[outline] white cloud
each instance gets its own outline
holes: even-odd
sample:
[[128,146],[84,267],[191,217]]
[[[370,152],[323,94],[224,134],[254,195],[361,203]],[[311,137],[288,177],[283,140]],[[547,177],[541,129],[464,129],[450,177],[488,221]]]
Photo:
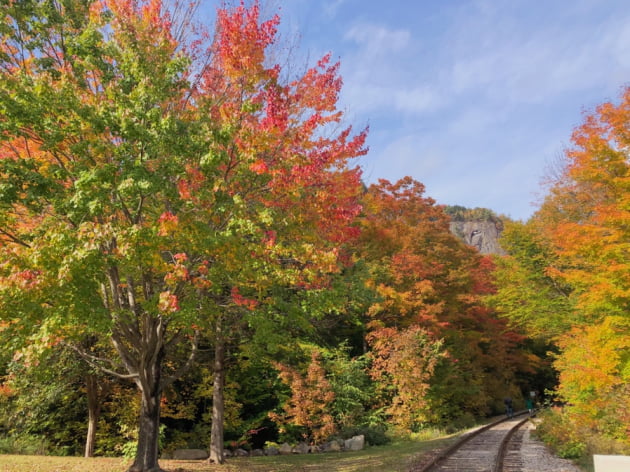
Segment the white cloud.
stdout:
[[368,83],[358,83],[354,81],[349,81],[350,85],[344,88],[344,99],[351,104],[353,111],[370,115],[375,112],[388,113],[422,114],[438,109],[442,104],[441,98],[436,90],[423,86],[405,88],[394,84],[387,86]]
[[615,18],[596,29],[590,24],[570,24],[570,17],[562,21],[545,21],[541,19],[539,24],[528,22],[518,23],[514,15],[519,13],[508,9],[485,9],[477,12],[473,18],[462,19],[453,24],[449,47],[450,53],[452,87],[458,93],[479,93],[494,99],[516,103],[541,103],[567,93],[591,88],[603,83],[611,85],[612,77],[619,68],[627,69],[630,64],[627,52],[630,48],[630,18]]
[[402,29],[391,30],[381,25],[366,23],[361,24],[356,24],[347,31],[344,38],[356,42],[363,50],[363,54],[374,56],[394,52],[399,52],[405,48],[410,42],[411,35],[409,31]]

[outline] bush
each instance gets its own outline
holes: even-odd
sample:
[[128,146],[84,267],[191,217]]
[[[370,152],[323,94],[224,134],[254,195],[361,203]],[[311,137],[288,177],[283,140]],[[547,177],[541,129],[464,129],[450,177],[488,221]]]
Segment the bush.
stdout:
[[577,428],[570,421],[559,408],[555,408],[541,413],[542,422],[536,427],[536,435],[553,449],[559,457],[570,459],[577,459],[583,456],[587,450],[587,446],[577,432]]
[[348,439],[354,436],[360,435],[364,435],[366,443],[372,446],[377,446],[389,444],[391,442],[391,438],[387,434],[387,429],[383,426],[359,426],[361,427],[346,428],[340,432],[340,436],[344,439]]
[[47,455],[50,451],[50,445],[46,439],[42,437],[30,435],[25,435],[19,436],[4,437],[0,438],[0,454],[33,455]]
[[473,413],[465,412],[460,416],[454,419],[448,424],[446,428],[447,432],[452,433],[456,432],[473,427],[477,423]]

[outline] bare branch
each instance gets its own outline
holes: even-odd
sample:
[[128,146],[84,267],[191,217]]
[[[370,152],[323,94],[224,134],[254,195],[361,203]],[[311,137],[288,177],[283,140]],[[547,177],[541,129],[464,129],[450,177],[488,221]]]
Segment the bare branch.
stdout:
[[123,374],[103,366],[102,363],[106,363],[113,366],[114,362],[110,359],[95,356],[86,352],[74,345],[63,342],[65,343],[62,344],[74,351],[86,362],[93,367],[105,373],[124,380],[130,380],[138,378],[138,373],[130,374]]

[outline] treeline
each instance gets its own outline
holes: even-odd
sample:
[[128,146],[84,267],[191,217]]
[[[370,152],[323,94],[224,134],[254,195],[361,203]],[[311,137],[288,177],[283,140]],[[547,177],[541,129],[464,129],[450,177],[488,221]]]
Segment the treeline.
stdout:
[[499,260],[495,276],[498,291],[490,300],[497,309],[532,338],[552,340],[559,350],[554,364],[559,374],[559,385],[555,393],[565,406],[552,411],[541,429],[546,439],[566,457],[589,456],[593,454],[628,454],[630,450],[630,160],[628,152],[630,141],[630,88],[625,87],[618,103],[606,102],[585,116],[583,124],[575,129],[570,146],[559,163],[547,176],[546,197],[533,217],[527,223],[511,223],[506,226],[501,243],[510,255]]
[[501,224],[502,219],[491,210],[486,208],[469,208],[458,205],[449,205],[444,207],[446,212],[450,217],[452,221],[457,221],[492,222],[496,224]]

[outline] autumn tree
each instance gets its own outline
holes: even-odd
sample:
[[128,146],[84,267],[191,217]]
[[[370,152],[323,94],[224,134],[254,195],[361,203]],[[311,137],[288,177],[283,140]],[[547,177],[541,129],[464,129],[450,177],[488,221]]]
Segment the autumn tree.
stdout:
[[[606,102],[585,116],[583,124],[576,128],[572,136],[572,145],[565,152],[564,169],[549,182],[547,196],[533,219],[539,230],[551,243],[556,263],[547,265],[546,273],[559,283],[571,287],[571,323],[558,338],[562,349],[557,365],[560,371],[559,394],[572,405],[568,412],[576,421],[577,427],[588,425],[588,430],[627,443],[627,423],[628,345],[628,310],[630,306],[630,261],[628,248],[630,243],[630,162],[628,157],[630,112],[630,87],[625,87],[618,103]],[[616,403],[615,412],[597,407],[608,402]]]
[[[393,425],[405,431],[411,431],[427,421],[430,405],[428,393],[436,366],[439,360],[446,355],[442,341],[433,339],[426,330],[416,325],[401,331],[394,328],[382,328],[371,332],[368,336],[372,349],[371,356],[373,360],[370,372],[385,395],[387,413],[392,419]],[[387,391],[394,390],[393,397],[389,398]]]
[[279,363],[275,364],[280,378],[290,389],[290,396],[283,405],[283,413],[270,413],[271,419],[279,425],[281,429],[289,425],[299,428],[303,440],[310,444],[321,442],[337,431],[333,416],[329,413],[335,397],[333,389],[326,377],[326,373],[322,365],[321,356],[317,351],[313,351],[304,375],[294,368]]
[[[267,50],[274,43],[278,16],[261,22],[258,3],[217,10],[217,29],[211,45],[196,37],[184,9],[169,10],[158,0],[28,2],[2,3],[0,123],[2,140],[0,148],[2,264],[0,297],[4,323],[25,339],[41,345],[64,342],[106,372],[135,382],[141,395],[138,449],[130,471],[158,470],[158,433],[162,392],[194,361],[199,330],[210,334],[214,347],[214,379],[212,459],[222,463],[224,357],[228,342],[268,325],[286,326],[326,293],[327,277],[349,261],[339,247],[357,233],[352,221],[358,213],[359,171],[348,167],[348,160],[364,153],[365,133],[353,134],[351,128],[337,128],[343,116],[335,107],[341,83],[336,65],[326,56],[296,79],[285,78],[279,65],[268,65]],[[80,338],[91,332],[109,333],[118,358],[103,358],[80,347]]]

